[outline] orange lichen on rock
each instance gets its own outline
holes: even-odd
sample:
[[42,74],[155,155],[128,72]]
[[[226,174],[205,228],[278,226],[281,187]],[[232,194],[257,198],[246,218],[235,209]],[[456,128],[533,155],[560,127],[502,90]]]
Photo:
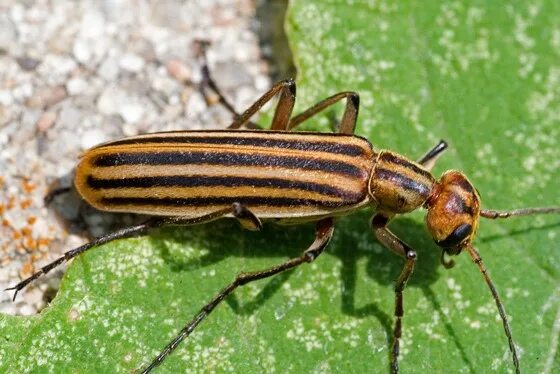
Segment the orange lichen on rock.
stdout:
[[22,183],[22,187],[24,191],[28,194],[32,193],[36,188],[37,186],[33,183],[26,180],[23,180]]

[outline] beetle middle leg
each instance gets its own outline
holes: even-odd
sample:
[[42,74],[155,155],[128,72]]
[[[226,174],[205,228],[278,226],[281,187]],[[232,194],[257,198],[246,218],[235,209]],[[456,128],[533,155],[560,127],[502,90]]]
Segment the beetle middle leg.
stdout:
[[270,277],[283,272],[294,268],[304,263],[309,263],[315,260],[323,251],[332,237],[334,232],[333,218],[326,218],[316,222],[316,227],[315,240],[300,256],[290,259],[282,263],[263,270],[239,273],[234,280],[220,291],[205,305],[200,310],[196,315],[150,364],[141,373],[148,373],[157,366],[185,339],[191,334],[194,330],[224,299],[235,291],[239,287],[254,281]]
[[251,117],[276,95],[280,93],[280,98],[276,107],[274,116],[272,121],[271,130],[282,131],[289,131],[325,109],[335,104],[341,100],[346,99],[346,106],[340,123],[336,132],[347,134],[353,134],[355,129],[359,107],[359,96],[357,93],[350,91],[338,93],[323,100],[301,113],[291,118],[296,96],[296,85],[293,80],[289,79],[277,83],[267,92],[263,95],[228,127],[231,129],[235,129],[239,128],[247,123]]
[[[395,283],[395,310],[394,312],[395,322],[391,352],[391,370],[394,374],[398,372],[398,360],[400,345],[400,340],[402,333],[402,320],[404,315],[403,292],[407,282],[413,272],[417,257],[416,252],[409,246],[390,231],[387,226],[393,215],[389,213],[379,212],[372,218],[371,222],[372,228],[376,237],[382,245],[396,254],[405,259],[405,263],[401,272]],[[449,147],[445,141],[441,140],[424,155],[417,162],[429,170],[431,170],[442,153]]]

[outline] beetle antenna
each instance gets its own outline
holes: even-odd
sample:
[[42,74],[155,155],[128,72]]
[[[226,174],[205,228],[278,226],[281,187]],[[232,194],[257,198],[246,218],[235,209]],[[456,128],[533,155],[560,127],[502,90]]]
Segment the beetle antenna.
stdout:
[[560,213],[560,207],[539,207],[535,208],[525,208],[508,211],[480,210],[480,214],[482,217],[490,219],[507,218],[514,216],[521,216],[539,214],[549,214]]
[[505,333],[508,340],[509,348],[512,353],[516,374],[520,374],[519,362],[515,345],[514,344],[508,319],[505,310],[498,293],[490,277],[479,253],[469,242],[465,247],[472,259],[477,265],[485,280],[491,292],[496,304],[503,323]]

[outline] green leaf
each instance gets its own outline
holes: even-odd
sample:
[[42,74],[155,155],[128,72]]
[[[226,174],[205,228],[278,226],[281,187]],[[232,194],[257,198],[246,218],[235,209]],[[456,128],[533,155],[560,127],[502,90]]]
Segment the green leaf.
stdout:
[[[435,168],[435,175],[451,167],[465,172],[481,193],[484,207],[499,209],[560,204],[558,193],[560,149],[560,66],[555,65],[560,53],[560,7],[556,1],[524,2],[513,6],[506,2],[393,2],[293,0],[286,23],[298,70],[298,106],[300,110],[340,90],[359,91],[361,103],[357,133],[370,139],[376,147],[392,149],[415,159],[443,137],[451,146]],[[283,227],[267,225],[262,232],[243,232],[236,222],[224,221],[202,226],[161,230],[145,238],[118,241],[81,255],[69,268],[56,299],[38,317],[0,317],[0,372],[130,372],[149,362],[213,295],[241,271],[261,269],[300,254],[313,240],[313,226]],[[242,287],[195,330],[161,366],[161,372],[273,372],[387,372],[392,334],[394,301],[393,282],[402,268],[403,261],[379,245],[368,228],[369,210],[338,220],[335,236],[323,257],[290,273]],[[497,310],[481,275],[466,254],[456,257],[457,267],[447,271],[439,265],[439,252],[424,228],[421,212],[394,219],[390,228],[418,251],[418,264],[405,292],[405,313],[400,364],[403,372],[460,372],[513,371],[513,366]],[[476,243],[503,300],[521,356],[523,372],[554,372],[560,369],[558,348],[560,311],[558,234],[560,226],[557,215],[497,221],[482,221]],[[306,128],[327,131],[340,108],[310,121]]]

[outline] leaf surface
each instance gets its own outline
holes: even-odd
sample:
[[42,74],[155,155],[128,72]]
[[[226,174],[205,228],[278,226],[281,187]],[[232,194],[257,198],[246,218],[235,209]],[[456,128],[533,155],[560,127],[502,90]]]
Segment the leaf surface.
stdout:
[[[557,1],[525,2],[517,6],[479,1],[421,2],[295,0],[291,5],[286,24],[298,71],[298,111],[334,93],[347,90],[359,91],[361,102],[357,134],[367,137],[378,148],[389,148],[416,160],[442,137],[451,146],[434,170],[436,175],[449,168],[463,170],[480,191],[485,208],[506,209],[528,206],[559,205],[560,115],[560,24]],[[160,230],[145,238],[121,240],[90,251],[71,264],[55,301],[37,317],[0,317],[0,372],[130,372],[148,363],[215,293],[233,279],[238,272],[265,268],[301,253],[313,240],[313,226],[283,227],[267,225],[261,233],[242,231],[236,222],[224,221],[201,226]],[[335,236],[324,255],[315,262],[284,275],[245,286],[223,304],[161,365],[161,372],[373,372],[387,372],[392,334],[394,301],[393,282],[402,268],[402,261],[375,241],[367,224],[372,212],[367,210],[338,220]],[[422,211],[393,220],[390,228],[418,251],[418,264],[405,292],[405,313],[400,365],[403,372],[460,372],[513,371],[513,365],[496,307],[477,269],[466,255],[458,256],[456,268],[445,270],[439,264],[439,252],[424,228]],[[524,372],[554,372],[560,369],[558,347],[560,311],[560,255],[558,251],[559,217],[538,217],[482,222],[476,243],[505,304]],[[342,110],[342,105],[306,123],[306,129],[327,131]]]

